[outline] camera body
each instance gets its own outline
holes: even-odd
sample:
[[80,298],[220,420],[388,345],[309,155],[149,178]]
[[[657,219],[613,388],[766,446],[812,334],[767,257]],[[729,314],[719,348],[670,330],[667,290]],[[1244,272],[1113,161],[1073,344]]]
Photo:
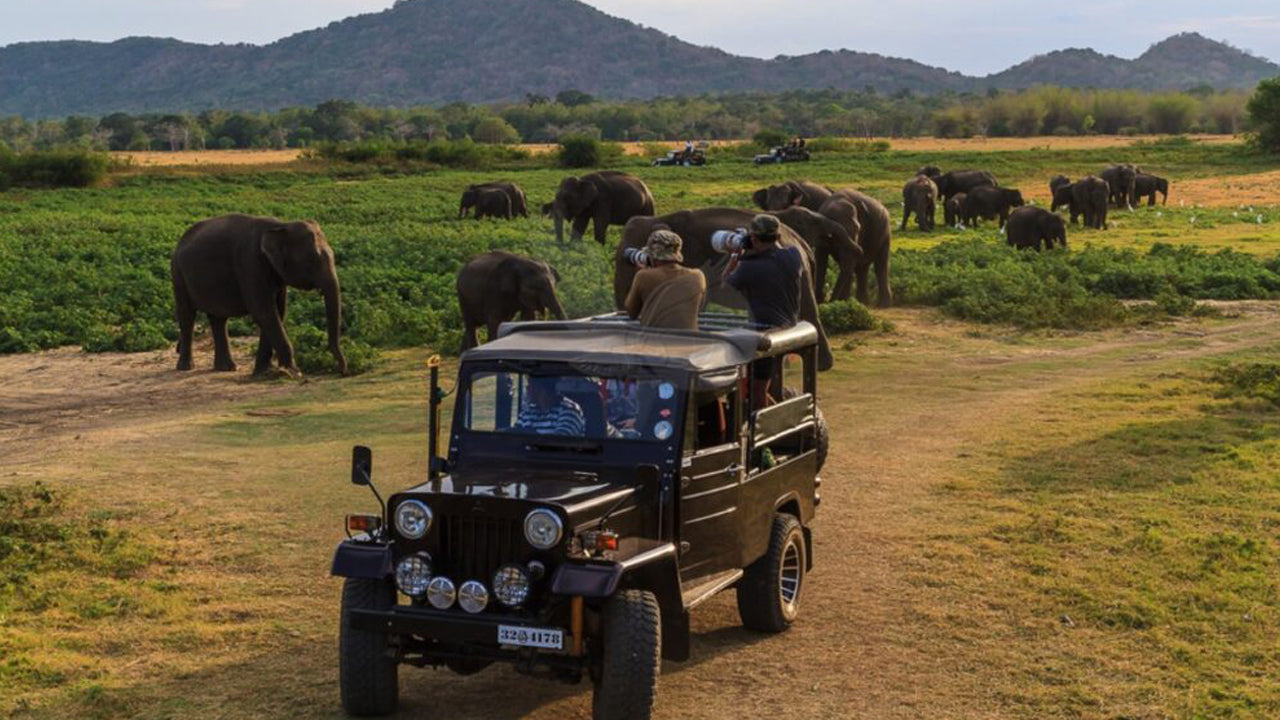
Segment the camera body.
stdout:
[[623,249],[623,254],[626,259],[638,268],[646,268],[651,266],[652,260],[643,248],[628,247]]
[[750,232],[744,228],[739,228],[732,230],[722,230],[714,232],[711,237],[712,248],[717,252],[725,254],[736,254],[751,248],[752,244]]

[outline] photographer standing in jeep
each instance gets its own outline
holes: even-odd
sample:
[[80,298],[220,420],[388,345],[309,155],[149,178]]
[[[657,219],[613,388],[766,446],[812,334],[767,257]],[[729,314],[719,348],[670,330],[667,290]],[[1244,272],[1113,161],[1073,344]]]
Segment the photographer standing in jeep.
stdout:
[[696,330],[698,326],[698,315],[704,301],[706,292],[706,280],[702,271],[682,266],[682,238],[671,230],[657,230],[650,235],[643,250],[632,250],[627,254],[630,261],[643,269],[636,273],[624,306],[630,318],[638,319],[643,327]]
[[[799,321],[800,299],[804,258],[797,247],[778,247],[781,223],[774,215],[755,216],[745,234],[741,231],[723,231],[715,234],[712,241],[717,250],[731,253],[731,259],[724,272],[723,281],[746,297],[751,321],[765,328],[782,328],[794,326]],[[758,408],[773,404],[769,389],[777,368],[773,357],[758,361],[752,391],[753,405]]]

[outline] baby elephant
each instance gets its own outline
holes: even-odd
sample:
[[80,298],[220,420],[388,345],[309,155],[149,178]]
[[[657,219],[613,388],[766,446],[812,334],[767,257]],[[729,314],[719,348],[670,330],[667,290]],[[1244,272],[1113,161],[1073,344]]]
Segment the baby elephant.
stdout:
[[478,345],[477,330],[481,325],[487,327],[489,340],[497,338],[498,327],[518,314],[522,320],[532,320],[544,311],[563,321],[565,314],[557,297],[556,286],[560,278],[557,272],[547,263],[524,256],[500,251],[496,251],[476,256],[459,271],[456,288],[464,326],[463,351]]
[[[462,194],[459,212],[459,219],[463,218],[474,207],[477,220],[486,216],[498,217],[508,219],[517,216],[528,217],[527,202],[524,191],[517,184],[507,181],[497,181],[470,185]],[[495,190],[507,198],[507,203],[494,192]]]
[[957,227],[963,216],[962,208],[968,194],[964,193],[959,193],[944,202],[944,218],[945,224],[949,227]]
[[974,188],[968,192],[962,207],[962,216],[966,225],[976,227],[979,219],[998,219],[999,227],[1003,228],[1008,218],[1011,209],[1025,205],[1021,192],[1015,189],[984,186]]
[[1023,207],[1014,210],[1008,218],[1007,227],[1007,244],[1022,249],[1034,248],[1038,250],[1042,248],[1051,250],[1057,242],[1062,248],[1067,248],[1066,223],[1060,215],[1037,207]]
[[938,196],[938,189],[934,181],[922,173],[906,183],[903,189],[903,202],[904,212],[901,230],[905,231],[911,215],[915,213],[919,230],[927,232],[932,231],[935,226],[935,208]]

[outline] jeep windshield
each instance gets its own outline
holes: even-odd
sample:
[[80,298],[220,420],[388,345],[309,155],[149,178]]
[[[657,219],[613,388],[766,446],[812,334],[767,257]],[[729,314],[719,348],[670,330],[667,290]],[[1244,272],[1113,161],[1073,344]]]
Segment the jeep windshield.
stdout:
[[470,374],[465,390],[463,424],[472,433],[503,434],[573,440],[666,441],[679,431],[680,396],[675,380],[653,376],[628,376],[621,374],[574,374],[552,371],[548,374],[505,370],[478,370]]

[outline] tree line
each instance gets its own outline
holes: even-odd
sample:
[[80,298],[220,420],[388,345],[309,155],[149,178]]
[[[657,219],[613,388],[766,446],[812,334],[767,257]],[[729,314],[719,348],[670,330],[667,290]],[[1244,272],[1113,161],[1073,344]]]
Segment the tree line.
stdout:
[[412,142],[468,139],[483,144],[554,143],[567,136],[587,136],[610,141],[656,141],[742,139],[772,130],[790,136],[901,137],[932,135],[943,137],[1166,133],[1236,133],[1246,129],[1248,91],[1216,91],[1209,87],[1166,93],[1038,87],[1030,90],[971,94],[916,95],[906,90],[888,96],[874,91],[794,91],[778,94],[749,93],[636,101],[603,101],[572,89],[551,97],[529,94],[522,102],[490,105],[451,104],[439,107],[376,108],[341,100],[328,101],[313,108],[289,108],[271,112],[208,110],[197,113],[111,114],[99,117],[78,116],[56,119],[0,118],[0,143],[13,151],[74,147],[96,150],[280,149],[365,141]]

